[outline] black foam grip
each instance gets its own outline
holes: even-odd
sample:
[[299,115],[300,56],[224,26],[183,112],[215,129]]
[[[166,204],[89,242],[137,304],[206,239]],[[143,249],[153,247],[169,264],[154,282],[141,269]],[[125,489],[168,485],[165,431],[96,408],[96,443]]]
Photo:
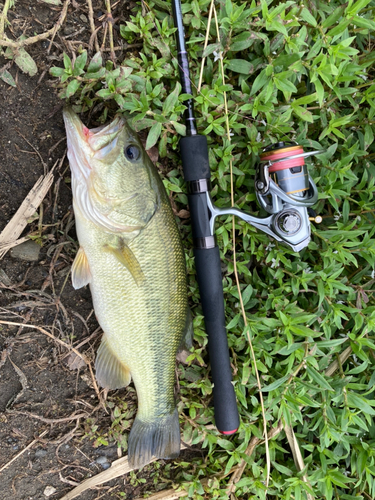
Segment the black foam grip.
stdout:
[[232,376],[228,349],[227,334],[225,326],[225,319],[220,257],[219,249],[217,246],[211,249],[194,249],[197,277],[208,339],[208,346],[211,368],[211,374],[214,385],[213,393],[214,397],[215,420],[216,426],[220,432],[230,434],[239,428],[239,419],[236,398],[234,388],[231,382]]
[[206,137],[201,135],[194,135],[192,136],[187,136],[180,139],[180,149],[185,181],[190,181],[202,179],[210,179],[210,172],[208,156],[208,146]]

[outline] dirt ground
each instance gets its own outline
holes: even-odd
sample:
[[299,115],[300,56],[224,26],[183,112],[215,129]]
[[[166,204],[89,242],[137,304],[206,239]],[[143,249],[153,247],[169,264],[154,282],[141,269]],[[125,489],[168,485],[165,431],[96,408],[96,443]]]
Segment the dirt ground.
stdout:
[[[41,41],[28,50],[38,65],[38,74],[32,78],[24,74],[14,64],[8,69],[18,84],[16,89],[0,81],[0,233],[13,216],[38,178],[55,165],[54,182],[34,220],[26,229],[24,234],[41,229],[42,247],[34,247],[37,261],[24,260],[12,250],[0,262],[0,320],[37,326],[43,330],[0,323],[0,499],[39,500],[47,498],[60,498],[78,483],[106,469],[119,455],[113,440],[105,447],[100,437],[105,435],[112,425],[111,409],[105,411],[94,385],[89,366],[69,353],[59,340],[76,348],[92,361],[102,333],[94,316],[89,288],[74,290],[68,273],[78,247],[74,226],[68,164],[65,156],[66,144],[61,109],[62,105],[48,73],[50,65],[60,66],[63,49],[69,53],[82,41],[87,45],[90,35],[86,2],[72,1],[66,20],[57,35],[52,49],[48,55],[49,41]],[[12,31],[6,33],[14,40],[23,32],[28,36],[50,29],[59,17],[62,7],[22,0],[8,13]],[[145,491],[152,491],[165,487],[165,482],[155,486],[159,466],[151,464],[135,477],[123,477],[80,495],[81,500],[104,498],[136,498]],[[136,406],[134,389],[113,392],[108,396],[114,409],[120,406],[125,413],[125,427],[130,427]],[[115,44],[121,43],[116,36],[119,25],[128,17],[129,2],[120,1],[115,8]],[[97,0],[93,2],[96,27],[100,26],[105,4]],[[0,68],[10,61],[0,56]],[[169,475],[173,479],[173,465]],[[8,463],[22,451],[19,457]],[[50,339],[48,332],[57,340]],[[147,480],[141,484],[139,478]]]

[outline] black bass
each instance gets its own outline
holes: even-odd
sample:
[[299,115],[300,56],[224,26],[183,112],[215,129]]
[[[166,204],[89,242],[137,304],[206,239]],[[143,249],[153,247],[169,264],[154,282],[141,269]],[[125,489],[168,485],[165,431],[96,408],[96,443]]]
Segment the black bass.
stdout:
[[90,284],[95,313],[104,333],[95,364],[97,381],[103,388],[114,389],[126,387],[133,378],[138,397],[138,411],[129,436],[128,445],[129,464],[135,468],[141,467],[150,461],[153,456],[160,458],[176,458],[180,450],[180,435],[178,415],[174,395],[176,354],[179,347],[191,338],[192,330],[188,306],[185,261],[179,233],[163,183],[137,136],[119,115],[108,125],[89,130],[71,109],[67,108],[64,113],[68,147],[68,154],[72,175],[73,202],[76,227],[80,247],[72,267],[72,281],[75,289]]

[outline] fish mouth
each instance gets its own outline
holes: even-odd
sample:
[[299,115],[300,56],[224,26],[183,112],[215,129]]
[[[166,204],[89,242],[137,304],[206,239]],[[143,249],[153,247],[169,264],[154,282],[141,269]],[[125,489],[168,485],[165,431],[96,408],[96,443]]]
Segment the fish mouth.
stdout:
[[99,159],[109,153],[117,143],[117,139],[121,131],[125,126],[125,121],[122,117],[118,116],[109,124],[90,129],[84,125],[76,113],[69,107],[63,108],[63,116],[66,130],[68,150],[68,157],[72,170],[77,177],[83,177],[87,179],[92,169],[90,162],[91,159]]

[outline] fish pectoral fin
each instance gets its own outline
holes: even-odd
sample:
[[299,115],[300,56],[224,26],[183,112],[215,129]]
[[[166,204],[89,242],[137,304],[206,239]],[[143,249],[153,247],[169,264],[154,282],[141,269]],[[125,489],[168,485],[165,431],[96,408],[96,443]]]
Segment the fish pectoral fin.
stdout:
[[118,244],[115,246],[109,245],[105,245],[104,249],[112,254],[120,263],[124,265],[131,274],[134,280],[138,286],[146,279],[140,265],[136,257],[132,251],[122,238],[119,238]]
[[122,363],[112,351],[108,343],[106,336],[103,336],[100,346],[98,350],[95,362],[96,378],[101,387],[114,390],[125,387],[130,383],[131,379],[130,371],[127,366]]
[[91,282],[91,274],[87,258],[85,252],[81,246],[78,252],[72,265],[71,274],[72,272],[72,283],[74,288],[77,289],[81,288]]

